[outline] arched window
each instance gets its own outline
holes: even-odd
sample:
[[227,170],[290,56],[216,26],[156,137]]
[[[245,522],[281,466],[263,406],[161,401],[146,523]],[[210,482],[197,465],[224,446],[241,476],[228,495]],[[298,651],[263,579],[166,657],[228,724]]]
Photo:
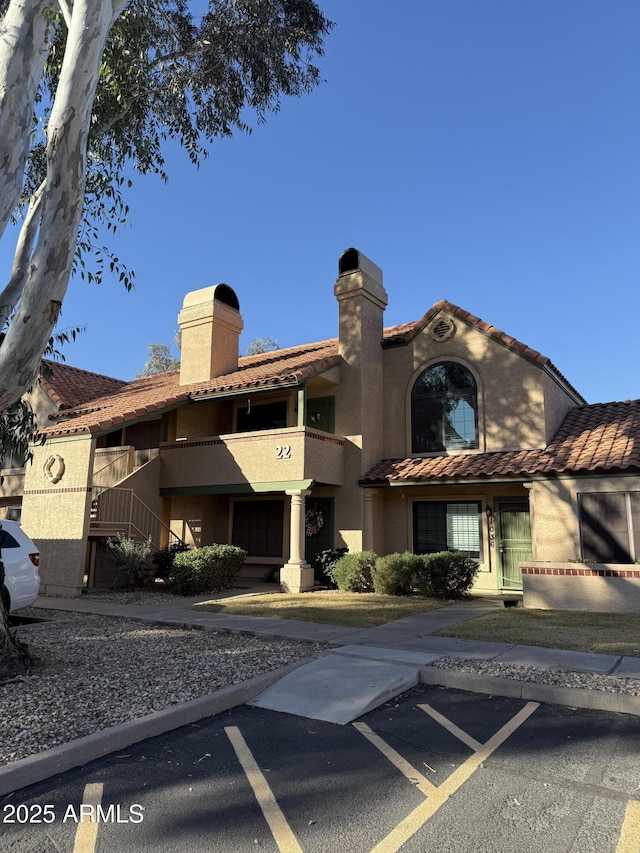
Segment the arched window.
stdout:
[[426,369],[418,378],[413,386],[411,398],[412,416],[412,452],[417,453],[478,448],[477,421],[477,388],[475,380],[469,370],[456,362],[442,362]]

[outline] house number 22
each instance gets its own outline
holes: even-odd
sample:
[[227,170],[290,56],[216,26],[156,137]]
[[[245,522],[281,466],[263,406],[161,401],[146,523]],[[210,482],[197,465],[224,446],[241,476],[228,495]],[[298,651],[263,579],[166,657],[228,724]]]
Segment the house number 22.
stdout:
[[280,445],[276,447],[276,459],[291,459],[291,447],[288,445]]

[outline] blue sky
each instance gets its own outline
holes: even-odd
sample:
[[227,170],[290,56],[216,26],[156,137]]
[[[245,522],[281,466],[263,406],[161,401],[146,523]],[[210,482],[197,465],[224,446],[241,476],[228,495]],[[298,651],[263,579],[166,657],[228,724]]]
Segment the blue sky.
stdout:
[[[128,294],[115,280],[99,286],[73,281],[63,308],[62,327],[86,324],[86,332],[65,351],[67,363],[128,380],[143,366],[148,342],[172,341],[184,292],[220,282],[230,283],[238,295],[245,324],[241,347],[257,336],[272,336],[283,346],[335,336],[338,310],[332,291],[340,252],[354,245],[382,267],[389,298],[386,325],[418,319],[435,302],[445,297],[545,354],[590,402],[640,397],[638,334],[640,311],[640,4],[633,0],[395,0],[319,0],[335,23],[322,65],[325,84],[308,97],[284,102],[281,111],[249,135],[217,142],[198,172],[179,151],[169,155],[169,184],[139,176],[129,197],[132,224],[111,243],[117,254],[136,270],[136,290]],[[0,257],[6,270],[6,247]]]

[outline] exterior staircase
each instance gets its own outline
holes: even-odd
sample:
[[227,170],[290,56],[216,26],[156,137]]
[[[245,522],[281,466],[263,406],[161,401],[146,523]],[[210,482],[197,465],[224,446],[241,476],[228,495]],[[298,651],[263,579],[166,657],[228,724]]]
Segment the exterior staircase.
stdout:
[[169,544],[178,543],[182,541],[172,530],[135,495],[133,489],[115,487],[102,490],[94,488],[94,496],[91,507],[89,535],[93,537],[115,537],[119,534],[137,541],[149,541],[153,552],[158,551]]

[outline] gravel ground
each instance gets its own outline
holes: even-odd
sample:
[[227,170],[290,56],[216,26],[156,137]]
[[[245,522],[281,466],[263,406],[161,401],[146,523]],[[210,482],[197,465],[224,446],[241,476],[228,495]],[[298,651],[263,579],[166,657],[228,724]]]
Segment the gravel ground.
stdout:
[[18,635],[40,661],[32,675],[0,686],[0,718],[2,725],[0,764],[6,764],[79,737],[207,694],[325,650],[326,644],[259,638],[253,636],[156,626],[137,620],[37,609],[23,610],[23,615],[53,620],[19,627]]
[[437,668],[453,669],[477,674],[516,680],[522,682],[536,683],[556,686],[624,694],[636,696],[640,695],[640,680],[636,679],[612,676],[605,676],[587,673],[569,672],[564,670],[530,666],[524,666],[471,659],[451,658],[440,658],[431,665]]
[[[22,614],[49,620],[20,627],[19,634],[39,661],[33,675],[0,686],[0,718],[2,722],[0,766],[101,729],[176,705],[326,650],[329,644],[258,638],[254,636],[157,626],[138,620],[32,608]],[[567,672],[561,670],[443,657],[434,666],[529,682],[636,695],[640,695],[640,680]],[[167,602],[166,592],[92,593],[101,600],[133,605]]]

